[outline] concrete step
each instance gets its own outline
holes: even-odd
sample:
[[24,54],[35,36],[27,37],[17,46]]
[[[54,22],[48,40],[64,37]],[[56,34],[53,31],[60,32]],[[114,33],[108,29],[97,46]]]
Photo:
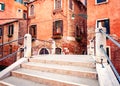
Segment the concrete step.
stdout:
[[90,56],[86,55],[40,55],[42,56],[39,55],[37,56],[31,56],[33,57],[28,60],[31,62],[45,63],[48,64],[56,64],[65,65],[78,66],[95,68],[95,63],[94,59]]
[[27,69],[21,68],[20,69],[13,71],[12,72],[12,76],[25,79],[28,80],[29,80],[39,83],[45,84],[49,86],[99,86],[98,81],[94,79],[84,78],[76,77],[74,76],[64,75],[53,73],[45,72],[34,70]]
[[46,85],[42,84],[28,80],[24,79],[11,76],[11,77],[6,78],[0,81],[0,86],[48,86]]
[[38,63],[33,62],[30,62],[22,64],[22,67],[26,69],[38,70],[41,71],[55,73],[61,74],[70,75],[81,77],[83,77],[97,79],[97,75],[96,70],[92,68],[88,68],[79,66],[74,66],[64,65],[52,64]]

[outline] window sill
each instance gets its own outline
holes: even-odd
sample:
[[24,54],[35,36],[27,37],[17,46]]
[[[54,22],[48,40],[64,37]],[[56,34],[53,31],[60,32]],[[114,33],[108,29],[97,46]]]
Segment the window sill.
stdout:
[[14,36],[13,35],[8,34],[9,39],[10,38]]
[[98,3],[96,1],[95,5],[99,5],[106,4],[109,2],[107,1]]
[[30,15],[29,18],[31,19],[35,18],[35,15]]
[[5,10],[0,10],[0,12],[3,12]]
[[64,9],[59,8],[61,9],[55,9],[53,10],[53,14],[59,13],[64,11],[62,10]]
[[62,37],[62,35],[60,34],[55,34],[55,36],[54,34],[52,38],[55,39],[61,39]]

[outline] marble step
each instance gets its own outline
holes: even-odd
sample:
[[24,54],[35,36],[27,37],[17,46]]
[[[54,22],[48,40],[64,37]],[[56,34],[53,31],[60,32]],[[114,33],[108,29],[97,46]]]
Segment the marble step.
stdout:
[[58,74],[54,73],[44,72],[36,70],[33,70],[21,68],[20,69],[13,71],[12,72],[12,76],[24,79],[33,81],[38,83],[43,84],[50,86],[99,86],[98,81],[98,80],[86,78],[82,78],[74,76],[66,75]]
[[31,62],[43,63],[50,64],[54,64],[65,65],[78,66],[95,68],[95,61],[91,56],[85,55],[40,55],[42,56],[39,55],[37,56],[31,56],[33,57],[28,60]]
[[36,70],[47,72],[55,73],[69,75],[75,76],[82,77],[90,78],[97,79],[97,74],[95,69],[91,68],[84,67],[78,66],[63,65],[53,64],[46,64],[42,63],[28,62],[29,63],[25,63],[21,65],[23,67],[21,68]]

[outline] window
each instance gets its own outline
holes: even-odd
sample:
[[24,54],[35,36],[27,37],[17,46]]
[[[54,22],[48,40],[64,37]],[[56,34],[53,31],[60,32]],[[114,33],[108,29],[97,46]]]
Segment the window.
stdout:
[[108,2],[108,0],[96,0],[97,4],[104,3]]
[[82,32],[81,28],[77,25],[76,26],[76,35],[74,36],[79,37],[80,37],[82,33]]
[[30,8],[30,15],[34,15],[34,5],[31,5]]
[[[34,25],[31,25],[29,31],[30,35],[31,33],[32,38],[36,38],[37,36],[37,28],[36,27],[38,26]],[[31,40],[34,41],[34,39]]]
[[12,36],[14,33],[14,25],[12,24],[13,25],[9,25],[8,28],[8,37],[12,37]]
[[106,34],[110,34],[110,28],[109,19],[106,19],[102,20],[97,20],[97,28],[100,22],[101,23],[103,28],[104,26],[106,29]]
[[3,11],[5,8],[5,4],[4,3],[0,3],[0,11]]
[[78,42],[82,40],[82,32],[81,28],[77,25],[76,24],[76,29],[75,38]]
[[55,9],[60,9],[62,6],[62,0],[55,0]]
[[69,7],[72,11],[74,8],[73,0],[69,0]]
[[63,20],[60,20],[53,22],[53,36],[62,36],[63,34]]
[[2,36],[3,32],[2,33],[2,28],[0,28],[0,36]]
[[63,20],[59,20],[54,22],[53,23],[53,38],[61,38],[61,37],[63,34]]
[[26,19],[27,19],[27,13],[23,13],[23,18]]
[[61,54],[62,53],[62,49],[58,47],[55,49],[55,54]]
[[20,3],[23,4],[23,0],[15,0],[15,1]]

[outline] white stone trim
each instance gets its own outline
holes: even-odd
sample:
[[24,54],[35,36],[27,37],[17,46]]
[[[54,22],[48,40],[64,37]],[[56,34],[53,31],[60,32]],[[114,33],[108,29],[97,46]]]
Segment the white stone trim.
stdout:
[[96,22],[95,28],[97,28],[97,22],[101,20],[106,20],[110,18],[100,18],[102,19],[97,19]]
[[72,11],[73,12],[74,12],[75,6],[73,0],[72,1],[73,5],[73,9],[70,9],[69,6],[69,1],[71,0],[68,0],[68,9]]
[[108,3],[108,0],[104,1],[106,2],[97,3],[97,0],[95,0],[95,5],[103,4]]
[[40,54],[39,54],[42,49],[45,48],[48,52],[50,55],[50,50],[49,49],[45,47],[41,47],[38,51],[38,55],[42,55]]
[[67,36],[67,40],[75,41],[75,37],[73,37]]

